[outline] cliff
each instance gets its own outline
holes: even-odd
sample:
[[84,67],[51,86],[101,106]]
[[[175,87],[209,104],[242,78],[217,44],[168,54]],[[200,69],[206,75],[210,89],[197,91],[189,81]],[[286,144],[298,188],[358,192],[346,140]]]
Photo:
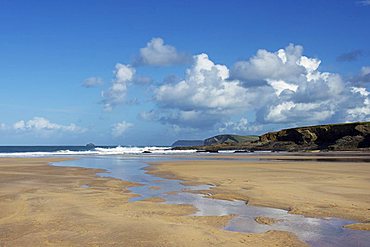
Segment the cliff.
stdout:
[[[192,148],[205,151],[214,152],[221,150],[228,150],[251,151],[259,150],[274,151],[298,151],[319,150],[348,151],[370,150],[370,122],[359,122],[355,123],[351,123],[335,124],[310,126],[286,129],[274,132],[270,132],[262,135],[260,137],[254,136],[220,135],[209,138],[204,141],[204,145],[198,145]],[[178,149],[187,149],[183,147]]]
[[266,133],[260,137],[260,142],[266,144],[283,144],[300,149],[313,149],[344,150],[354,150],[362,148],[369,148],[370,144],[370,122],[360,122],[356,123],[350,123],[326,125],[311,126],[287,129],[285,129],[275,132]]

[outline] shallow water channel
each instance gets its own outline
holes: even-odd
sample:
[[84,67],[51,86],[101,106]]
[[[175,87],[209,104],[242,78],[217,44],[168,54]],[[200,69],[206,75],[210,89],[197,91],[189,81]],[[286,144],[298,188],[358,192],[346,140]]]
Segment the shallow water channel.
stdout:
[[[209,189],[212,185],[187,186],[182,184],[180,180],[173,180],[161,178],[146,173],[145,169],[148,165],[147,162],[156,162],[166,160],[174,160],[168,155],[158,156],[144,155],[146,156],[138,155],[134,156],[80,156],[75,160],[66,161],[55,163],[52,165],[107,169],[107,173],[98,173],[99,176],[119,178],[123,180],[142,184],[142,186],[130,187],[131,191],[139,196],[131,199],[131,201],[137,201],[152,197],[159,197],[165,199],[164,203],[173,204],[188,204],[192,205],[197,209],[196,216],[219,216],[232,214],[236,215],[228,224],[225,228],[227,230],[241,232],[258,233],[273,230],[281,230],[291,232],[295,234],[302,240],[313,246],[324,247],[347,247],[349,246],[366,247],[370,246],[370,232],[366,231],[360,231],[343,228],[343,225],[354,223],[353,221],[335,218],[313,218],[290,214],[284,210],[271,208],[246,205],[245,201],[231,201],[207,198],[200,194],[185,192],[191,190],[204,190]],[[258,216],[270,217],[278,220],[277,223],[270,225],[259,224],[254,219]],[[84,188],[88,189],[89,185],[83,185]],[[181,159],[181,157],[176,157],[176,160]],[[185,157],[183,159],[190,159]]]

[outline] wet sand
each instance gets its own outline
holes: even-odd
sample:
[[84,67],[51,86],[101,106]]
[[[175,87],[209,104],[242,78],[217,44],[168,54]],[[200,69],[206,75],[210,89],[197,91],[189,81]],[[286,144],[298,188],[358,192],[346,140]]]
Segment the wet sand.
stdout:
[[[208,191],[202,192],[214,198],[230,200],[235,199],[244,200],[252,205],[263,206],[285,209],[292,213],[315,217],[335,217],[359,221],[363,223],[347,227],[355,229],[370,230],[370,163],[364,162],[348,162],[344,161],[336,162],[315,162],[309,159],[317,159],[316,156],[305,157],[298,161],[293,161],[300,155],[288,156],[275,156],[279,160],[274,160],[274,156],[270,155],[260,157],[253,155],[244,158],[263,158],[258,161],[243,161],[237,160],[244,156],[220,156],[226,160],[207,160],[164,162],[153,165],[149,172],[164,177],[181,179],[188,183],[212,184],[217,186]],[[348,156],[352,159],[356,159],[356,156]]]
[[67,167],[48,166],[48,162],[55,162],[62,159],[34,158],[30,159],[10,158],[0,158],[0,246],[151,246],[306,246],[291,234],[286,232],[273,231],[261,234],[246,234],[226,231],[221,229],[228,221],[231,216],[217,217],[198,217],[186,216],[194,212],[194,208],[186,205],[172,205],[160,204],[158,198],[139,202],[127,202],[134,196],[127,188],[135,184],[115,179],[98,177],[95,174],[101,170]]

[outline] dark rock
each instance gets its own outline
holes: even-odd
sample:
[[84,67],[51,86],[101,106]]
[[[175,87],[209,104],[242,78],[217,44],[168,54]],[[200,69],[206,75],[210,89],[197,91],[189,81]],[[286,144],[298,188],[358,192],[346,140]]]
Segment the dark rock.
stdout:
[[90,150],[95,148],[95,145],[92,143],[88,143],[87,145],[86,143],[86,148],[88,148]]
[[273,148],[280,149],[280,147],[288,151],[320,149],[341,150],[354,150],[358,148],[370,148],[370,137],[367,136],[370,134],[370,122],[366,122],[364,123],[351,123],[328,125],[323,125],[286,129],[280,131],[267,133],[260,137],[260,142],[263,142],[272,144]]
[[351,123],[311,126],[285,129],[279,131],[266,133],[259,137],[258,140],[253,140],[257,137],[253,136],[221,135],[209,138],[204,141],[204,146],[190,147],[189,148],[183,147],[178,149],[196,149],[200,152],[216,152],[220,150],[240,150],[235,152],[272,151],[276,152],[283,151],[293,152],[300,151],[322,150],[320,151],[338,150],[342,151],[346,150],[350,151],[359,150],[370,150],[370,122],[359,122],[355,123]]

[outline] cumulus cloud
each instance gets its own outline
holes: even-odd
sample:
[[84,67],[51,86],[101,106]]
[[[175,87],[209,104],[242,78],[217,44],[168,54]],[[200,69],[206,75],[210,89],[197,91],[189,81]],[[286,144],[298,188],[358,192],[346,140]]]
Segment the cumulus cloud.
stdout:
[[220,127],[218,127],[218,131],[221,133],[229,132],[238,133],[254,133],[258,132],[262,130],[262,126],[261,125],[253,124],[249,123],[247,119],[247,118],[242,117],[237,121],[229,121],[222,123]]
[[21,120],[13,124],[13,129],[17,131],[59,131],[70,132],[79,133],[84,132],[87,130],[84,128],[82,128],[72,123],[73,124],[66,125],[62,125],[50,122],[48,119],[41,117],[35,117],[27,121],[23,120]]
[[178,52],[175,47],[164,43],[164,40],[161,38],[154,38],[149,42],[147,43],[146,47],[140,49],[140,54],[138,60],[136,63],[141,65],[162,66],[167,66],[171,65],[182,64],[188,62],[188,57],[186,54]]
[[289,46],[284,49],[280,49],[276,52],[272,52],[262,49],[258,50],[256,55],[246,61],[240,61],[236,62],[231,71],[231,77],[238,80],[243,81],[245,86],[248,87],[267,84],[267,80],[273,80],[296,81],[304,73],[307,67],[314,69],[321,63],[315,59],[309,59],[305,57],[302,57],[303,48],[302,46],[290,44]]
[[356,77],[352,79],[353,82],[362,83],[366,83],[370,82],[370,66],[366,66],[362,67],[360,72]]
[[340,62],[350,62],[358,60],[360,57],[364,55],[364,52],[362,50],[356,49],[358,50],[349,51],[351,52],[344,53],[338,56],[336,60]]
[[119,137],[123,136],[123,135],[129,128],[133,127],[133,124],[131,123],[125,122],[127,121],[123,121],[115,124],[114,125],[112,129],[112,133],[113,137]]
[[347,108],[346,121],[352,122],[350,121],[370,121],[370,92],[365,88],[355,87],[351,87],[351,92],[355,94],[361,98],[362,104],[357,104],[355,107],[348,109]]
[[161,104],[174,108],[178,108],[185,111],[191,111],[195,108],[200,109],[212,109],[218,111],[226,110],[245,103],[246,99],[245,89],[239,85],[238,81],[225,81],[229,76],[229,72],[226,66],[222,65],[216,65],[210,60],[206,54],[201,54],[194,57],[194,63],[192,67],[187,70],[187,75],[185,79],[175,84],[165,84],[159,87],[155,92],[155,99]]
[[353,96],[349,89],[345,84],[340,75],[328,72],[323,72],[319,71],[321,60],[303,55],[303,47],[298,45],[290,44],[286,48],[273,52],[265,50],[258,50],[256,55],[245,61],[240,61],[235,64],[231,72],[232,78],[237,79],[244,82],[242,86],[249,87],[253,87],[257,85],[268,85],[275,90],[275,97],[271,98],[270,102],[257,111],[257,118],[259,122],[266,123],[289,123],[322,122],[330,119],[340,111],[341,107],[345,107],[345,100]]
[[250,88],[246,88],[241,85],[240,81],[230,79],[229,70],[225,65],[216,64],[209,59],[208,55],[203,53],[193,57],[193,65],[186,71],[186,75],[183,80],[164,83],[156,89],[154,98],[161,108],[161,112],[157,115],[157,119],[162,122],[182,127],[201,128],[209,128],[226,119],[233,114],[243,113],[247,109],[254,109],[264,104],[268,99],[263,95],[270,95],[275,92],[271,87],[265,86]]
[[[248,131],[253,132],[260,130],[262,125],[271,124],[280,124],[291,125],[340,121],[355,121],[369,118],[369,102],[368,95],[362,94],[353,89],[350,82],[345,82],[339,74],[320,71],[321,60],[303,55],[303,46],[289,44],[286,48],[273,52],[262,49],[257,51],[256,55],[245,61],[237,61],[230,71],[227,66],[213,63],[206,54],[194,55],[192,66],[187,71],[184,79],[165,82],[154,90],[154,98],[160,109],[142,114],[144,118],[162,122],[173,126],[194,128],[199,129],[216,127],[220,131],[232,130],[238,132]],[[244,117],[247,112],[255,112],[255,122],[249,124],[248,119]],[[364,66],[361,71],[361,76],[366,77],[370,73],[370,68]],[[239,121],[229,121],[236,116],[241,116]]]
[[115,74],[115,78],[113,81],[112,85],[107,91],[103,91],[102,93],[102,97],[104,98],[102,102],[104,106],[104,110],[109,111],[110,111],[116,106],[124,102],[127,91],[129,85],[132,81],[136,72],[136,70],[132,67],[130,65],[126,65],[118,63],[117,65],[116,63],[114,74]]
[[90,77],[86,79],[85,79],[82,84],[82,86],[83,86],[87,88],[95,87],[103,84],[104,83],[102,79],[103,78],[97,77]]
[[314,122],[320,122],[326,120],[334,115],[335,111],[331,109],[330,105],[325,102],[317,103],[311,103],[313,102],[305,103],[299,103],[291,101],[284,101],[276,105],[271,105],[265,113],[264,122],[271,123],[291,123]]

